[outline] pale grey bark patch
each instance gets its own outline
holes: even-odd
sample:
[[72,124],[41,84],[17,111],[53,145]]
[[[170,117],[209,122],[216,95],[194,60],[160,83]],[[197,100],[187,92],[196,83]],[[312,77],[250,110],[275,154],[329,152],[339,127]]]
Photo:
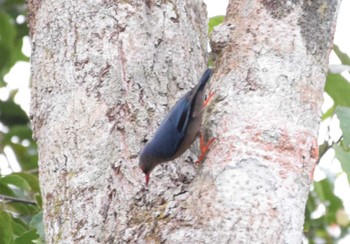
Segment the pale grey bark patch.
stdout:
[[[207,122],[212,133],[218,138],[218,142],[209,155],[203,170],[215,183],[216,194],[225,196],[235,205],[245,214],[241,215],[234,209],[221,211],[226,215],[219,219],[223,222],[232,220],[232,216],[244,216],[245,220],[237,221],[231,237],[233,242],[286,243],[300,243],[302,239],[302,228],[305,206],[312,177],[312,169],[317,160],[317,137],[322,95],[328,63],[327,56],[331,48],[337,10],[339,3],[332,2],[332,7],[322,8],[323,2],[312,3],[313,10],[304,6],[310,2],[286,1],[270,1],[254,2],[230,1],[225,22],[214,30],[211,37],[211,46],[218,55],[217,70],[212,83],[212,89],[216,90],[217,99],[213,104],[211,112],[207,114]],[[324,40],[308,42],[308,38],[314,35],[323,35]],[[253,208],[265,209],[258,213],[253,213]],[[231,188],[222,187],[226,180]],[[249,188],[249,197],[243,197]],[[216,181],[223,175],[225,180]],[[231,179],[238,179],[233,184]],[[315,9],[324,10],[318,13]],[[250,222],[245,219],[255,219]],[[323,28],[321,32],[316,28]]]
[[[137,1],[131,2],[119,1],[45,1],[41,3],[30,1],[29,6],[32,17],[30,21],[33,47],[32,66],[33,84],[32,107],[32,118],[35,136],[39,145],[41,186],[44,202],[44,214],[47,242],[64,243],[83,242],[90,243],[103,242],[117,242],[141,236],[140,227],[146,220],[147,210],[143,207],[150,207],[163,201],[162,192],[169,198],[173,196],[174,183],[156,189],[154,193],[144,191],[144,176],[138,168],[138,154],[147,139],[149,139],[164,115],[180,96],[192,88],[206,67],[207,21],[205,6],[201,1],[176,1],[172,2],[154,1]],[[181,162],[183,167],[171,165],[160,167],[152,176],[152,184],[156,185],[157,180],[175,181],[178,186],[183,181],[191,182],[197,170],[188,162]],[[139,234],[134,236],[133,228]],[[149,232],[149,227],[143,227]],[[153,212],[150,217],[155,218]],[[189,151],[186,156],[192,155]]]

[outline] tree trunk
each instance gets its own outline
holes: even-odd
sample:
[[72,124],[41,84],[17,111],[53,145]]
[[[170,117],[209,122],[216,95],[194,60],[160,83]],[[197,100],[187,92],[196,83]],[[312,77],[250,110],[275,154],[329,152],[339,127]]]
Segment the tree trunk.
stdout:
[[198,151],[195,147],[173,162],[158,166],[152,173],[149,188],[144,187],[144,176],[138,166],[138,153],[172,105],[195,84],[206,67],[207,21],[205,6],[201,1],[186,0],[164,1],[46,1],[28,0],[29,18],[33,48],[32,61],[33,90],[32,95],[32,120],[40,157],[40,177],[43,200],[47,243],[120,243],[127,242],[214,243],[301,243],[304,211],[311,180],[310,175],[317,158],[317,136],[322,95],[338,5],[335,1],[292,2],[264,1],[231,1],[224,24],[216,28],[212,36],[212,47],[217,56],[216,71],[210,88],[216,91],[216,99],[209,105],[205,126],[208,134],[218,138],[202,166],[197,169],[194,165]]

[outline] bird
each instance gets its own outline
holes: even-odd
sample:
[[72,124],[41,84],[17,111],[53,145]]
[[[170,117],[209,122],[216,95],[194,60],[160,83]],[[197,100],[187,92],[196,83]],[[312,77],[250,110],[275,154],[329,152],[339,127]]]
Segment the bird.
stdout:
[[205,87],[213,72],[209,67],[204,73],[195,87],[184,95],[180,99],[169,112],[156,131],[152,139],[148,141],[141,151],[139,159],[139,166],[145,175],[146,182],[146,186],[148,186],[151,171],[159,164],[173,160],[183,154],[191,145],[195,140],[197,136],[200,136],[200,146],[201,154],[195,164],[197,164],[204,159],[204,157],[208,150],[210,145],[216,138],[212,138],[206,144],[204,141],[204,136],[200,131],[204,108],[213,95],[215,93],[210,93],[207,99],[205,99]]

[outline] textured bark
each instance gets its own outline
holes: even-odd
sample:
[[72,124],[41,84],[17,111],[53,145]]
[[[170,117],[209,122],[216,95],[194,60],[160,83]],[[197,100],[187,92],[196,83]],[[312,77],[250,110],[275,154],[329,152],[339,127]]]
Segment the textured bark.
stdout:
[[329,1],[231,1],[224,24],[217,28],[212,36],[212,46],[218,57],[212,89],[216,91],[216,98],[208,109],[206,126],[218,139],[202,166],[198,169],[192,165],[198,151],[195,147],[173,162],[159,166],[152,174],[149,188],[144,188],[144,177],[137,165],[139,150],[152,135],[158,124],[175,101],[195,84],[206,66],[207,29],[205,5],[200,1],[187,0],[165,1],[97,1],[29,0],[28,4],[33,48],[32,57],[33,94],[32,99],[32,120],[40,157],[40,179],[44,203],[44,217],[47,243],[119,243],[126,242],[213,243],[301,243],[305,204],[311,180],[309,176],[317,158],[317,136],[322,93],[338,3]]
[[206,160],[212,164],[206,164],[201,173],[211,180],[215,190],[206,195],[204,201],[221,202],[219,214],[212,217],[211,222],[221,224],[222,235],[227,235],[227,240],[233,243],[301,243],[305,207],[314,167],[318,157],[317,137],[320,118],[323,91],[328,65],[328,57],[331,49],[337,14],[340,1],[241,1],[230,1],[224,24],[215,29],[211,39],[211,44],[218,57],[214,88],[218,90],[218,100],[208,120],[213,124],[211,128],[216,134],[220,142]]

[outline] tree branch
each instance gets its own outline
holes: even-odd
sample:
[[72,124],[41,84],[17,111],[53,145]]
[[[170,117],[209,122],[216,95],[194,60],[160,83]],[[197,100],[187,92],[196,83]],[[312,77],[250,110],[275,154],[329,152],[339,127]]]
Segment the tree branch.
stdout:
[[332,143],[327,145],[326,149],[321,152],[321,154],[320,154],[316,164],[317,164],[321,161],[320,160],[328,151],[330,149],[334,146],[333,145],[339,144],[343,137],[343,135],[341,135],[337,141],[333,141]]
[[37,203],[34,201],[27,200],[19,198],[9,196],[0,194],[0,199],[4,200],[4,201],[8,200],[9,201],[23,203],[32,205],[36,205]]

